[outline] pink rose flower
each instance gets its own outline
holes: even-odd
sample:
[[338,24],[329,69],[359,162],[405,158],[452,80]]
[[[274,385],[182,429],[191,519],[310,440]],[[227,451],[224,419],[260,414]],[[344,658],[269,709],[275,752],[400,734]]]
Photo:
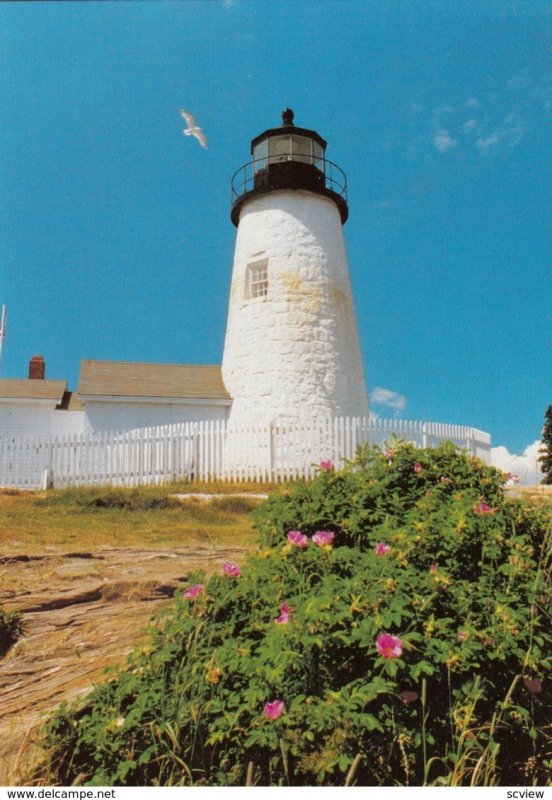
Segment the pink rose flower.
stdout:
[[197,584],[192,586],[184,593],[183,598],[192,600],[196,598],[200,594],[202,593],[204,588],[202,584]]
[[387,554],[390,550],[390,546],[384,543],[380,542],[378,543],[377,543],[375,547],[375,551],[376,555],[381,556]]
[[329,460],[324,460],[322,461],[321,461],[319,466],[322,471],[333,471],[334,467],[333,461]]
[[418,698],[418,693],[414,691],[404,690],[399,693],[399,695],[405,704],[410,704],[408,703],[415,702]]
[[228,561],[223,563],[223,573],[231,577],[238,577],[241,575],[241,571],[238,565]]
[[534,694],[542,692],[542,681],[538,678],[524,678],[523,680],[524,684],[529,691]]
[[435,574],[437,572],[438,568],[436,563],[432,563],[429,570],[431,574]]
[[485,503],[480,503],[475,505],[473,509],[474,513],[482,515],[487,514],[491,514],[495,513],[495,509],[493,509]]
[[390,659],[400,657],[403,651],[403,643],[399,638],[387,633],[380,633],[376,638],[375,644],[378,654],[385,658]]
[[273,721],[278,719],[284,712],[285,708],[285,705],[283,701],[279,699],[266,703],[263,708],[263,712],[268,719]]
[[334,532],[322,531],[317,531],[312,538],[313,543],[321,547],[331,546],[335,536]]
[[280,607],[280,616],[273,621],[279,624],[286,624],[291,620],[294,609],[289,606],[286,602],[283,602]]
[[422,465],[418,462],[417,461],[414,465],[413,469],[415,473],[419,473],[422,469]]
[[295,545],[301,549],[307,548],[308,542],[308,537],[299,531],[290,531],[287,536],[288,541]]

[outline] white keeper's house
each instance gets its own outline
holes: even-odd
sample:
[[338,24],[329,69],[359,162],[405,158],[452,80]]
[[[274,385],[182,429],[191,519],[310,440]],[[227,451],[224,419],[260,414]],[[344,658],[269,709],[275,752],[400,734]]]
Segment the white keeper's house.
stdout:
[[[349,214],[346,177],[342,170],[326,158],[326,141],[315,131],[295,126],[293,111],[285,109],[280,126],[266,130],[251,141],[251,159],[233,175],[231,217],[237,231],[222,365],[149,364],[90,360],[81,361],[77,392],[70,392],[65,381],[47,379],[43,357],[33,356],[26,379],[0,379],[0,438],[90,435],[127,432],[158,426],[213,423],[231,430],[307,424],[313,420],[369,420],[368,400],[343,232]],[[472,450],[489,461],[491,437],[480,431],[463,427],[457,441],[472,440]],[[245,448],[233,463],[254,463],[257,457],[253,447]],[[408,425],[397,423],[397,434],[408,438]],[[460,426],[441,426],[443,434]],[[415,423],[435,427],[437,423]]]

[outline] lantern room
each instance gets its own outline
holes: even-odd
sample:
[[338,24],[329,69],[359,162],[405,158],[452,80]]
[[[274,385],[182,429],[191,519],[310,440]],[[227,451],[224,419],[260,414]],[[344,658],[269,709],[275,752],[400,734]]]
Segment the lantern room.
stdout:
[[292,161],[314,165],[318,169],[323,171],[323,163],[325,155],[326,144],[325,140],[313,131],[295,127],[293,122],[294,114],[291,109],[287,109],[282,113],[283,124],[280,128],[269,129],[254,139],[251,144],[251,153],[253,157],[255,172],[261,171],[269,164],[280,163],[284,161]]
[[251,153],[253,160],[239,169],[232,178],[232,205],[231,218],[234,225],[238,225],[240,212],[244,202],[250,197],[276,190],[301,190],[326,195],[337,204],[343,224],[348,216],[346,176],[341,169],[325,158],[326,141],[315,131],[295,126],[293,110],[286,108],[282,114],[283,123],[280,127],[268,129],[251,141]]

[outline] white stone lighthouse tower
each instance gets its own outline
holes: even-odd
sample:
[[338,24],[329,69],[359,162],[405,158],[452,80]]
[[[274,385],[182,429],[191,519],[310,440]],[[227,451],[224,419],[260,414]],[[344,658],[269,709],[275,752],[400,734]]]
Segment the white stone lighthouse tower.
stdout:
[[283,125],[260,134],[251,142],[252,161],[239,169],[233,177],[231,218],[237,230],[228,319],[222,367],[223,382],[233,399],[229,422],[234,427],[334,416],[367,416],[368,404],[342,227],[348,216],[345,174],[325,158],[326,142],[316,132],[294,126],[294,113],[288,108],[282,113]]

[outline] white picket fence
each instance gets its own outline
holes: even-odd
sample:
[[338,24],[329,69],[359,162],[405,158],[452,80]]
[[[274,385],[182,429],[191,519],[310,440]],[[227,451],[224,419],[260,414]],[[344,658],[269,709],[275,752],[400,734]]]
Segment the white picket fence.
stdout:
[[11,437],[0,438],[0,487],[35,488],[102,485],[134,486],[175,480],[282,481],[313,477],[321,460],[330,460],[338,466],[344,458],[352,458],[361,443],[382,445],[394,435],[413,443],[418,447],[432,447],[447,439],[488,462],[490,455],[490,436],[472,427],[376,418],[352,418],[341,417],[233,430],[224,420],[146,428],[122,433],[113,432],[90,435],[68,435],[38,439]]

